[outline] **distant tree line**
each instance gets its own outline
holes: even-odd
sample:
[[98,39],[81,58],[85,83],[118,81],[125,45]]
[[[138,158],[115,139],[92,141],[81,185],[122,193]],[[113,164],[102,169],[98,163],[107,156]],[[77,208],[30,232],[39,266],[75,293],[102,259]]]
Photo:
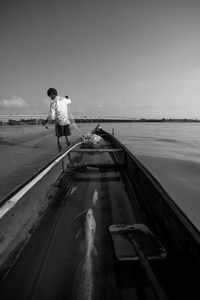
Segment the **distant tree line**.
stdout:
[[[200,120],[198,119],[189,119],[185,118],[175,119],[170,118],[170,119],[163,118],[159,119],[149,119],[141,118],[143,119],[138,119],[118,118],[120,119],[112,118],[75,118],[75,122],[78,123],[101,123],[110,122],[114,123],[119,122],[124,122],[128,123],[133,122],[200,122]],[[6,121],[0,121],[0,126],[7,125],[40,125],[45,120],[43,119],[39,119],[34,118],[30,119],[19,119],[21,120],[10,119]],[[52,125],[54,122],[55,121],[51,121]]]

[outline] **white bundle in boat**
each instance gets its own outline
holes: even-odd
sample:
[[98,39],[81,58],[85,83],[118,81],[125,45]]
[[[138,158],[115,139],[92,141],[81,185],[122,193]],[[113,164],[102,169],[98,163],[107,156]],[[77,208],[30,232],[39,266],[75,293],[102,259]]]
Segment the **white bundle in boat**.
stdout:
[[98,135],[90,133],[88,133],[82,136],[83,146],[85,148],[102,148],[103,146],[103,139]]

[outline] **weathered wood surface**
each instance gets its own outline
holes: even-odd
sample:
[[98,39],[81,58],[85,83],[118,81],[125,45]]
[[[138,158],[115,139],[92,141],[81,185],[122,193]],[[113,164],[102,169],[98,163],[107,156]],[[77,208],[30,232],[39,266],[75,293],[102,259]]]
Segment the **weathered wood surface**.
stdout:
[[73,152],[80,153],[92,153],[97,152],[101,153],[106,152],[121,152],[125,151],[123,149],[109,148],[90,148],[86,149],[88,148],[84,148],[82,149],[76,149],[71,151],[73,154]]

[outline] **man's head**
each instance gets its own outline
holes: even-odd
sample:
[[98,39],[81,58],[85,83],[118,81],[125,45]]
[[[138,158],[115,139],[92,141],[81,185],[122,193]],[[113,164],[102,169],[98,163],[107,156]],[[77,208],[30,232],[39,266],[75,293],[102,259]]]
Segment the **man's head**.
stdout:
[[47,91],[48,98],[49,96],[52,100],[55,99],[55,98],[58,94],[56,89],[54,88],[49,88]]

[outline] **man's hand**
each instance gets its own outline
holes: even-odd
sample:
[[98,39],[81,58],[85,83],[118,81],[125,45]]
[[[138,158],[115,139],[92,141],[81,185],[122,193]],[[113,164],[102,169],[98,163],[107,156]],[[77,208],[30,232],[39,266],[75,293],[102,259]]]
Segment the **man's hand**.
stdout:
[[48,120],[47,118],[46,120],[42,120],[42,124],[43,126],[47,124]]

